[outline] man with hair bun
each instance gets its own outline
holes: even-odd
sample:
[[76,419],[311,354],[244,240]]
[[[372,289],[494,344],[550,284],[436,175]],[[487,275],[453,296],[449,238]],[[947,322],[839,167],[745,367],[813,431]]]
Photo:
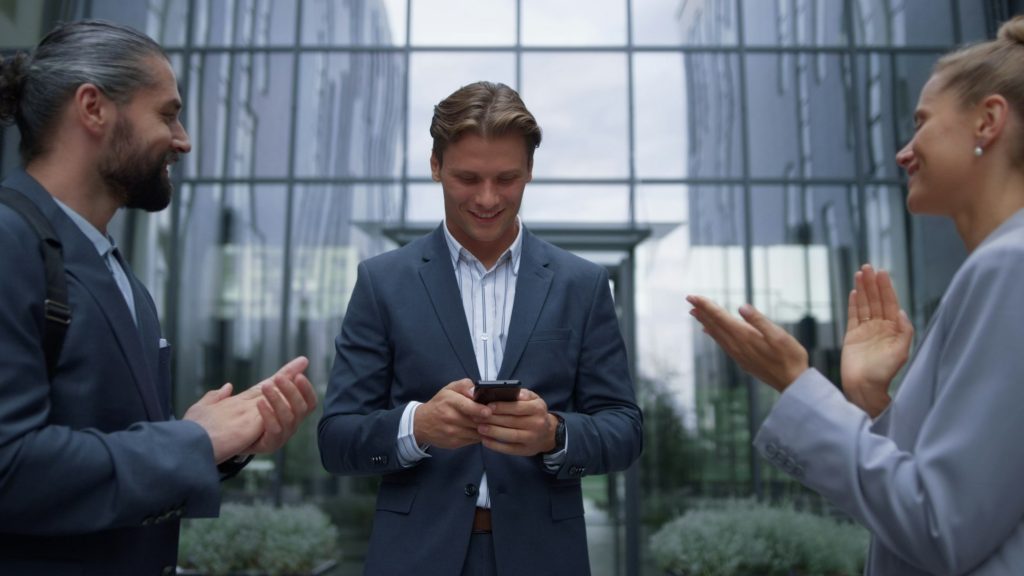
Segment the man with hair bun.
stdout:
[[703,297],[690,296],[694,314],[708,332],[744,369],[782,393],[753,443],[761,454],[869,529],[873,535],[865,573],[872,575],[946,575],[1007,576],[1024,574],[1024,417],[1024,354],[1021,349],[1024,319],[1024,15],[1003,23],[997,39],[960,49],[941,58],[923,88],[914,114],[915,135],[895,158],[908,174],[907,208],[913,213],[950,217],[970,254],[948,286],[893,399],[889,394],[891,381],[907,361],[914,328],[900,306],[888,274],[865,265],[855,274],[855,288],[849,296],[848,319],[841,364],[842,391],[809,366],[807,353],[796,340],[747,304],[740,308],[741,321]]
[[303,373],[309,361],[298,357],[262,383],[234,396],[230,383],[206,394],[178,420],[172,418],[169,345],[161,336],[156,308],[146,288],[133,275],[106,230],[118,208],[164,209],[171,200],[170,166],[192,147],[178,116],[182,106],[173,70],[163,50],[147,36],[126,27],[94,20],[62,24],[43,39],[32,53],[0,61],[0,122],[17,124],[23,166],[0,182],[0,411],[0,574],[131,576],[175,573],[180,517],[216,517],[220,503],[220,481],[241,469],[253,453],[270,453],[281,446],[316,405],[316,396]]
[[[518,215],[542,133],[536,121],[515,91],[504,85],[480,81],[457,90],[435,107],[430,132],[434,140],[430,163],[433,180],[441,184],[445,217],[436,230],[404,247],[363,262],[336,346],[337,353],[319,428],[320,453],[326,470],[337,474],[382,476],[365,570],[366,575],[471,576],[585,575],[590,574],[580,477],[626,469],[641,454],[642,426],[606,270],[531,235]],[[504,400],[475,402],[474,389],[480,380],[518,380],[522,388]]]

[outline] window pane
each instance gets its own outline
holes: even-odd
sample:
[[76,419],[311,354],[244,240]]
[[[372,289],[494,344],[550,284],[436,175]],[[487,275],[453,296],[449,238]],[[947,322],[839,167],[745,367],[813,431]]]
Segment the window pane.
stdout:
[[523,98],[544,131],[544,139],[535,158],[534,177],[578,177],[595,178],[628,176],[627,84],[623,80],[627,78],[625,56],[621,54],[594,54],[530,53],[523,56]]
[[406,220],[414,223],[438,223],[444,219],[444,208],[443,193],[439,183],[430,184],[410,184],[408,188],[408,194],[406,208]]
[[413,0],[412,5],[412,20],[411,41],[413,45],[450,46],[510,46],[516,43],[516,21],[515,0]]
[[525,191],[521,209],[522,218],[527,225],[531,222],[613,223],[629,223],[629,190],[627,186],[611,185],[560,185],[530,184]]
[[634,57],[636,138],[636,169],[638,177],[738,177],[742,175],[741,124],[738,59],[734,54],[709,53],[705,54],[638,54]]
[[669,224],[673,226],[687,226],[689,218],[689,200],[688,187],[681,185],[645,185],[637,188],[635,217],[638,224]]
[[353,177],[398,177],[401,171],[402,113],[404,77],[403,56],[391,53],[305,53],[300,58],[298,124],[294,148],[296,172],[299,176],[318,177],[346,176]]
[[302,43],[308,45],[354,45],[385,46],[405,44],[406,4],[405,0],[306,0],[302,5],[303,16],[302,29]]
[[831,46],[847,44],[847,37],[844,31],[844,7],[846,3],[832,0],[807,0],[799,4],[790,0],[743,0],[744,37],[747,44],[757,46]]
[[626,5],[624,0],[522,0],[522,40],[524,45],[562,46],[567,45],[624,45],[627,39],[626,28]]
[[848,60],[845,56],[800,54],[765,55],[757,54],[748,56],[747,74],[748,118],[752,176],[759,177],[805,178],[814,177],[854,177],[854,118],[848,101],[853,89],[848,84]]
[[970,42],[988,39],[988,33],[986,27],[986,16],[984,10],[980,10],[976,0],[957,0],[958,18],[961,34],[960,42],[964,43]]
[[179,199],[183,226],[180,232],[180,287],[188,287],[178,295],[178,315],[174,373],[180,398],[187,405],[207,390],[230,380],[240,390],[256,383],[275,369],[283,333],[282,310],[283,235],[286,194],[284,186],[197,186],[183,191]]
[[901,2],[893,3],[886,0],[868,0],[852,3],[854,35],[855,41],[862,45],[901,46],[937,46],[950,45],[954,42],[952,22],[951,2],[930,0],[905,0]]
[[291,55],[257,53],[235,55],[233,90],[234,94],[228,121],[231,127],[229,176],[263,176],[278,177],[287,175],[287,156],[281,144],[288,142],[291,120],[290,115],[292,95],[290,79],[293,67]]
[[637,45],[735,45],[737,37],[737,16],[734,0],[717,0],[701,2],[665,2],[633,1],[631,5],[633,12],[633,42]]
[[652,177],[675,178],[683,177],[686,173],[687,150],[691,136],[687,115],[688,103],[687,99],[692,93],[685,81],[684,62],[685,55],[679,54],[647,54],[639,53],[634,56],[635,117],[636,151],[635,162],[637,176],[644,178]]
[[429,162],[432,146],[429,128],[435,105],[461,87],[471,83],[483,80],[503,83],[515,88],[515,56],[510,52],[464,53],[413,53],[411,57],[409,101],[409,158],[407,172],[410,176],[430,177]]
[[198,46],[291,45],[295,40],[295,3],[288,0],[196,0],[192,14],[193,24],[192,42]]

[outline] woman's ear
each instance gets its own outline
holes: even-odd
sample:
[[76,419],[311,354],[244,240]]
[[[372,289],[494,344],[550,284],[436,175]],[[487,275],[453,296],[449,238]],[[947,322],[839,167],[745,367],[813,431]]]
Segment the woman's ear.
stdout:
[[983,98],[977,107],[978,113],[975,128],[975,138],[979,146],[986,148],[990,147],[992,143],[1000,138],[1006,127],[1010,112],[1010,107],[1004,96],[997,94],[993,94]]

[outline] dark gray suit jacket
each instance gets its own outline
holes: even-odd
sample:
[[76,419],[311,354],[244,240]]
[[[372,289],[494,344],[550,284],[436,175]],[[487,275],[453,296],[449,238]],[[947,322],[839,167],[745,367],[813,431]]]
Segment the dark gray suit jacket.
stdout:
[[498,379],[518,379],[565,419],[569,440],[566,462],[556,475],[546,471],[540,457],[511,457],[475,445],[455,450],[429,449],[432,457],[404,470],[397,457],[397,434],[402,411],[410,401],[427,401],[447,383],[463,378],[479,379],[477,363],[442,227],[405,247],[360,263],[356,286],[336,345],[337,352],[319,428],[320,451],[326,470],[337,474],[382,476],[365,573],[373,575],[405,574],[458,576],[465,557],[475,509],[477,483],[486,469],[491,498],[494,542],[499,575],[589,575],[580,478],[586,474],[600,474],[627,468],[641,453],[643,419],[636,404],[627,360],[605,269],[540,240],[524,229],[522,253],[507,344]]
[[161,335],[155,307],[145,287],[127,270],[134,294],[138,328],[112,275],[92,244],[33,177],[19,170],[2,183],[30,198],[51,222],[63,244],[72,319],[52,383],[47,377],[42,346],[43,306],[46,285],[38,238],[20,215],[0,205],[0,479],[0,574],[52,574],[139,575],[158,574],[176,563],[179,516],[215,516],[219,508],[219,480],[208,435],[193,422],[171,421],[169,347],[160,348]]

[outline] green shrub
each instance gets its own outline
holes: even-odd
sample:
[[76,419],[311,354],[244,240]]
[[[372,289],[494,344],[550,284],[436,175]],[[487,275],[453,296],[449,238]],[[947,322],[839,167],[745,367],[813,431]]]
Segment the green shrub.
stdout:
[[313,505],[288,506],[277,508],[263,504],[248,505],[224,503],[218,519],[197,519],[184,521],[180,540],[179,563],[183,568],[211,576],[219,576],[242,573],[275,576],[309,574],[319,564],[328,559],[336,559],[339,555],[337,548],[338,532],[324,513]]
[[789,506],[770,506],[746,500],[728,502],[712,508],[690,510],[682,516],[666,524],[650,537],[650,547],[657,566],[668,573],[686,576],[819,575],[832,576],[862,574],[869,536],[866,530],[857,525],[797,510]]

